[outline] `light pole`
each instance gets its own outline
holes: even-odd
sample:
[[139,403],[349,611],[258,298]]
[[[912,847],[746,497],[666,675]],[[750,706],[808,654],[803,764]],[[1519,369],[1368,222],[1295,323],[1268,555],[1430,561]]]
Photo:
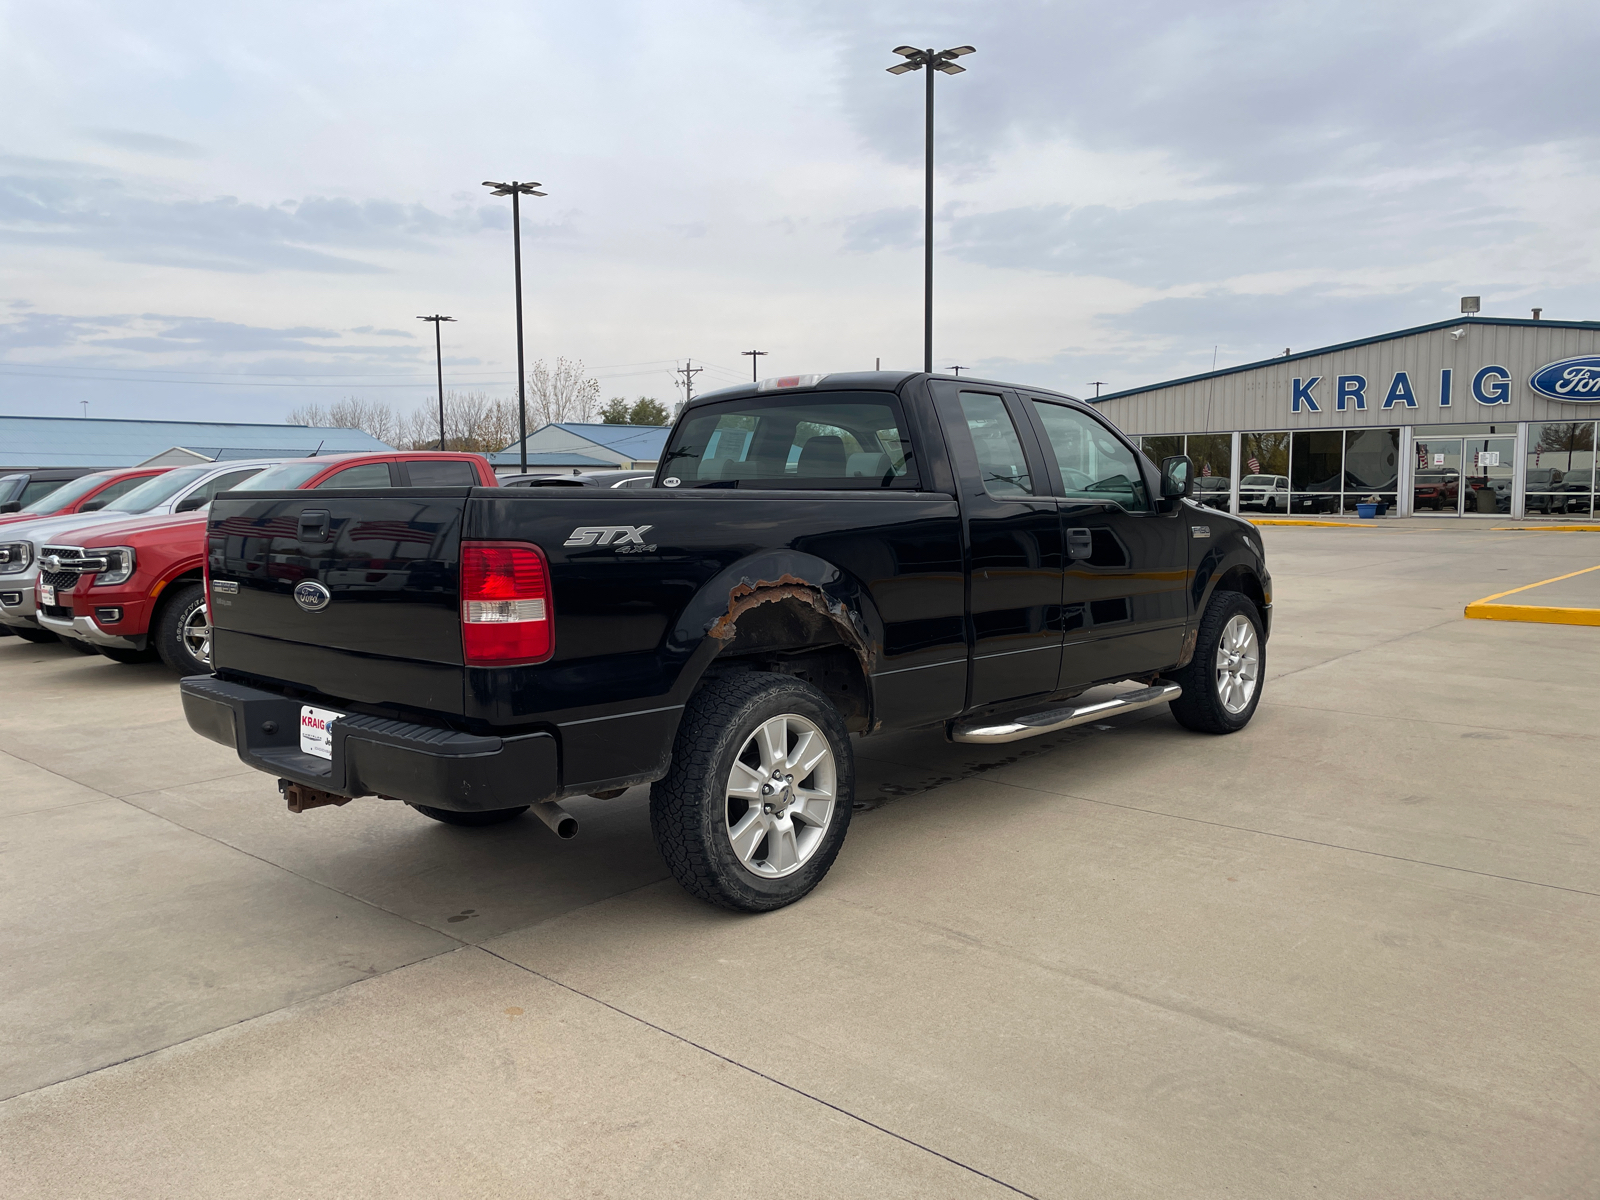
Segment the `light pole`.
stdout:
[[446,450],[445,437],[444,393],[442,383],[442,350],[440,338],[440,327],[443,322],[455,322],[453,317],[435,314],[431,316],[421,316],[417,318],[434,324],[436,335],[436,365],[438,373],[439,433],[439,451]]
[[946,369],[955,374],[958,379],[962,370],[972,369],[969,367],[958,365],[954,365]]
[[926,68],[925,131],[925,325],[924,370],[930,374],[933,369],[933,237],[934,89],[933,70],[952,75],[966,71],[954,62],[955,58],[975,52],[975,48],[969,45],[938,51],[931,49],[924,50],[902,45],[893,50],[908,61],[888,68],[888,72],[898,75]]
[[762,350],[749,350],[740,352],[742,356],[752,356],[752,383],[758,382],[757,375],[757,361],[760,356],[765,356],[769,352]]
[[1106,381],[1089,381],[1096,389],[1095,396],[1097,399],[1100,395],[1100,390]]
[[520,248],[520,215],[519,200],[521,195],[542,196],[547,194],[536,190],[541,184],[515,181],[507,183],[483,181],[483,185],[492,189],[491,194],[497,196],[511,195],[513,202],[513,220],[517,350],[520,471],[527,473],[525,379],[523,335],[521,269]]

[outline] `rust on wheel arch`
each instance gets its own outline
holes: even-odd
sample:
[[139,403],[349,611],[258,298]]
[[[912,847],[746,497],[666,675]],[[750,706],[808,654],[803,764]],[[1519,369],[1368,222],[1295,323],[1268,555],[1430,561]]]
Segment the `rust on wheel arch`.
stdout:
[[865,642],[849,611],[842,603],[830,600],[816,586],[786,572],[776,580],[741,581],[730,589],[728,610],[711,624],[707,635],[727,644],[735,637],[740,616],[766,604],[794,600],[809,607],[828,620],[839,630],[842,642],[854,652],[859,661],[864,680],[871,677],[869,654]]

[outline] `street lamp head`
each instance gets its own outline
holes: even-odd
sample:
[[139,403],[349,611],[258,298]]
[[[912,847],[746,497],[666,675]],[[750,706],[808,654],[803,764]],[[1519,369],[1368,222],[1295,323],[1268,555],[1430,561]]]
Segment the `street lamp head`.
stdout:
[[970,54],[975,52],[975,47],[969,45],[965,45],[943,51],[940,56],[944,58],[954,58]]
[[899,75],[922,69],[927,61],[927,53],[920,49],[906,45],[902,45],[895,48],[892,52],[903,56],[907,61],[885,69],[890,73]]
[[449,316],[437,315],[431,316],[418,316],[417,319],[433,322],[454,322],[455,318]]
[[964,73],[966,69],[951,62],[942,61],[935,64],[934,69],[944,73],[953,75],[959,73]]
[[506,196],[515,193],[524,195],[545,196],[546,193],[534,190],[543,185],[536,182],[528,183],[513,181],[509,183],[490,181],[482,181],[484,186],[492,189],[491,194],[495,196]]

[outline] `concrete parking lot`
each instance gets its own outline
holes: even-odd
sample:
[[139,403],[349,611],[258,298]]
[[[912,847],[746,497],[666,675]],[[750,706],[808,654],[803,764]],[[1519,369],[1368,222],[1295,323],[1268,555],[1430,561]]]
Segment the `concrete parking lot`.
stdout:
[[1600,563],[1600,534],[1497,532],[1481,522],[1414,520],[1359,528],[1263,528],[1278,595],[1264,701],[1252,726],[1228,739],[1185,733],[1162,709],[1011,747],[953,746],[930,732],[860,741],[860,811],[832,876],[803,904],[755,918],[708,909],[668,881],[649,840],[645,791],[573,804],[584,833],[564,844],[531,817],[492,830],[451,829],[378,799],[291,816],[268,779],[187,731],[170,674],[0,638],[0,1098],[0,1192],[8,1197],[461,1196],[1590,1197],[1600,1192],[1600,803],[1594,799],[1597,629],[1462,619],[1467,601]]

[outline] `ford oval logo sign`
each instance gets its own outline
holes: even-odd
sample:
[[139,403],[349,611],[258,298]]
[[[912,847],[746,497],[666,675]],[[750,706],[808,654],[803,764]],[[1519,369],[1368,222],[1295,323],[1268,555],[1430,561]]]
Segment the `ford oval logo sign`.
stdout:
[[294,601],[304,610],[310,612],[320,612],[331,603],[331,592],[321,583],[314,580],[303,580],[294,587],[293,592]]
[[1588,355],[1561,360],[1542,367],[1533,374],[1529,381],[1530,387],[1539,394],[1559,401],[1576,402],[1600,402],[1600,356]]

